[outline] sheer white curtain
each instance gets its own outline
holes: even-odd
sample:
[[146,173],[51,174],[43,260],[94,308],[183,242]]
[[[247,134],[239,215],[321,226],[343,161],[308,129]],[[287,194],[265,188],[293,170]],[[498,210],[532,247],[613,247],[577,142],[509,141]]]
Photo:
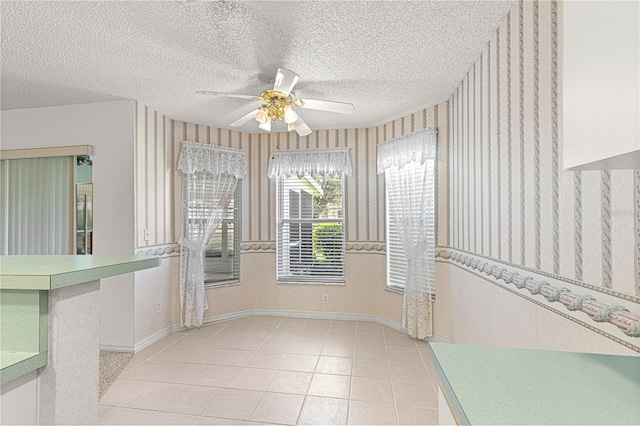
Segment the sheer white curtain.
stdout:
[[[436,152],[436,129],[427,129],[399,139],[378,145],[378,173],[384,173],[386,190],[399,195],[400,202],[391,203],[387,206],[389,214],[398,226],[399,237],[407,262],[406,282],[404,288],[402,323],[411,337],[422,339],[433,334],[432,295],[434,291],[435,261],[434,218],[434,164]],[[419,277],[418,270],[426,272],[426,279]],[[421,191],[409,190],[409,188],[422,188]]]
[[224,218],[230,201],[233,197],[237,182],[246,175],[246,154],[241,151],[184,141],[182,145],[178,168],[183,173],[183,228],[179,243],[181,247],[180,260],[180,288],[181,320],[182,326],[198,326],[202,325],[204,313],[208,308],[204,282],[204,251],[209,240]]

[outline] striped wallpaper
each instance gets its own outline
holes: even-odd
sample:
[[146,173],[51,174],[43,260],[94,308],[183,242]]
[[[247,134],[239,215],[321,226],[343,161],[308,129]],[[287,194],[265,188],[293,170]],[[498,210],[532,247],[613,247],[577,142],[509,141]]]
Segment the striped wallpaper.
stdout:
[[[376,168],[377,144],[428,127],[438,127],[440,131],[438,138],[440,148],[438,182],[446,182],[447,164],[447,109],[444,103],[373,128],[361,129],[320,130],[302,138],[296,132],[282,133],[244,133],[172,120],[141,104],[137,105],[136,182],[136,247],[175,243],[180,234],[180,176],[175,172],[181,141],[185,140],[241,149],[248,153],[248,174],[243,183],[243,242],[275,242],[275,183],[267,178],[267,170],[270,154],[277,149],[294,149],[336,147],[349,147],[354,168],[354,176],[347,179],[345,206],[347,217],[347,243],[383,242],[385,233],[384,222],[384,183]],[[443,191],[438,204],[439,229],[446,229],[448,216],[446,195]],[[446,234],[440,237],[439,244],[446,244]],[[144,239],[144,229],[148,230],[149,240]]]
[[[173,147],[171,132],[173,121],[167,117],[139,103],[136,103],[136,119],[135,123],[136,143],[134,148],[135,180],[135,242],[136,248],[146,246],[173,242],[177,242],[176,228],[175,179],[176,151]],[[144,240],[146,229],[148,234],[148,240]]]
[[640,199],[639,170],[565,172],[560,167],[559,91],[558,1],[527,1],[516,3],[453,94],[448,105],[450,117],[450,139],[449,175],[451,218],[449,246],[561,276],[609,288],[626,294],[640,294],[640,244],[638,214]]
[[278,148],[350,147],[355,173],[346,183],[347,242],[384,243],[384,186],[375,169],[376,144],[428,127],[438,127],[436,238],[438,246],[449,246],[541,271],[630,294],[640,294],[640,170],[566,172],[561,169],[559,50],[558,37],[559,5],[557,1],[517,2],[447,102],[372,128],[315,131],[307,137],[300,137],[295,133],[244,133],[172,120],[141,104],[137,105],[136,182],[136,247],[176,243],[180,230],[180,178],[175,169],[181,140],[185,140],[243,149],[248,153],[249,173],[243,184],[243,242],[271,242],[275,241],[275,184],[266,178],[269,154]]

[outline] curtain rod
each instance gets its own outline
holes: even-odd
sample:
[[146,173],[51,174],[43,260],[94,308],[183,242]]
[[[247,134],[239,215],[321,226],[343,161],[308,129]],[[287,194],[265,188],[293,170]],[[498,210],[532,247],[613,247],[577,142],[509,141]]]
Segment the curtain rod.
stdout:
[[403,135],[393,139],[381,142],[377,145],[380,145],[393,142],[409,137],[418,135],[422,133],[433,132],[437,134],[439,130],[435,127],[429,127],[427,128],[421,129],[408,134]]
[[226,151],[236,153],[241,153],[245,154],[245,150],[235,148],[227,147],[223,147],[215,145],[208,144],[183,140],[183,146],[189,146],[203,149],[207,150],[211,150]]
[[322,153],[329,153],[338,152],[342,153],[351,149],[351,147],[338,147],[336,148],[321,148],[299,149],[280,149],[273,151],[274,155],[282,153],[282,154],[291,153],[315,153],[313,152]]

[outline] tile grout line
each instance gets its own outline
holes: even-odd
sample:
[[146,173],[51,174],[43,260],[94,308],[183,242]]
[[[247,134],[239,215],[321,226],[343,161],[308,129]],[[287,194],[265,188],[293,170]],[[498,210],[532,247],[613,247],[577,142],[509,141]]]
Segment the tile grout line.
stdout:
[[[331,342],[338,343],[335,341],[329,341],[329,337],[332,334],[350,336],[350,331],[344,332],[333,328],[338,322],[335,320],[329,320],[329,325],[325,331],[307,328],[311,319],[305,319],[304,324],[299,328],[291,329],[290,331],[295,334],[297,340],[303,338],[305,331],[312,333],[318,332],[322,334],[320,350],[317,355],[313,354],[312,356],[317,356],[313,371],[309,373],[313,376],[316,374],[324,374],[336,376],[345,376],[349,378],[349,387],[348,396],[344,397],[320,395],[317,396],[323,398],[347,400],[347,420],[351,409],[353,380],[357,376],[354,376],[354,369],[356,361],[356,347],[358,343],[365,336],[379,335],[379,333],[357,333],[362,326],[360,321],[354,321],[352,353],[348,356],[344,356],[342,353],[330,354],[325,353],[325,349]],[[207,333],[199,333],[195,330],[186,331],[181,333],[184,334],[141,362],[129,371],[132,371],[163,353],[168,353],[175,348],[180,348],[182,351],[189,352],[197,348],[207,347],[206,343],[224,335],[223,330],[229,330],[233,327],[233,320],[225,324],[210,335]],[[275,326],[273,326],[268,334],[258,337],[248,336],[251,338],[261,338],[262,342],[253,349],[237,349],[226,347],[220,347],[221,352],[218,356],[222,355],[226,350],[245,350],[252,353],[248,360],[237,367],[241,369],[246,368],[256,368],[274,371],[274,376],[272,377],[264,390],[259,390],[263,393],[251,412],[247,421],[251,421],[251,417],[264,397],[264,394],[268,392],[286,395],[292,395],[288,392],[276,391],[268,391],[269,387],[279,371],[287,371],[280,369],[284,361],[284,357],[276,368],[256,367],[245,367],[249,359],[262,349],[267,340],[274,336],[277,330],[289,330],[284,328],[280,328],[285,318],[281,318],[279,323]],[[389,357],[389,340],[390,336],[395,336],[397,332],[391,328],[387,333],[385,325],[378,325],[381,329],[382,341],[384,345],[384,352],[387,358],[387,365],[393,400],[394,413],[396,417],[396,422],[399,423],[400,418],[396,396],[394,381],[391,376],[390,371],[391,360]],[[348,375],[332,372],[317,372],[320,361],[320,357],[339,358],[345,358],[350,359],[350,369]],[[426,375],[433,387],[433,381],[432,381],[422,353],[416,342],[412,342],[411,348],[417,350],[422,362],[419,364],[426,373]],[[170,398],[168,402],[164,404],[163,408],[154,411],[162,413],[181,415],[186,415],[203,418],[207,418],[211,417],[222,418],[217,416],[207,416],[203,414],[198,415],[182,413],[176,413],[169,411],[162,411],[179,393]],[[202,341],[193,345],[180,345],[180,342],[190,336],[197,336],[199,335],[207,338]],[[246,335],[248,331],[254,328],[266,328],[257,323],[261,320],[257,320],[246,327],[236,327],[242,330],[238,336]],[[296,421],[300,418],[305,403],[309,395],[310,385],[306,390]],[[214,398],[203,412],[205,414],[218,399],[222,393],[220,393]],[[241,388],[230,388],[227,383],[224,387],[220,386],[211,386],[216,388],[242,390]],[[282,353],[289,354],[295,354],[291,345]],[[182,384],[182,391],[188,386],[208,386],[189,383],[187,384]],[[364,398],[362,401],[375,404],[384,404],[384,402],[378,401],[370,401]],[[184,356],[175,362],[167,370],[180,363]],[[416,408],[421,408],[429,410],[434,410],[430,407],[416,406]],[[415,364],[415,361],[404,360],[402,361],[410,364]],[[131,407],[121,407],[129,409],[136,410],[138,408]],[[404,348],[404,345],[397,345],[398,348]],[[119,406],[126,403],[126,398]],[[207,363],[206,366],[216,365]],[[183,362],[188,365],[191,362]],[[375,379],[380,379],[375,377],[369,377]],[[300,395],[294,392],[293,395]],[[162,371],[160,375],[165,374]]]

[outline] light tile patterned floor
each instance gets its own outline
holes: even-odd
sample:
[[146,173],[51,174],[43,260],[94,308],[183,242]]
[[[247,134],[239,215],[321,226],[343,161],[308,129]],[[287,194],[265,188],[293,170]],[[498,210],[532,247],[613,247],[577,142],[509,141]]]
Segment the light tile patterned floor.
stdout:
[[413,340],[393,329],[371,322],[340,321],[270,317],[250,317],[204,326],[198,329],[174,333],[135,355],[125,370],[100,401],[100,424],[174,424],[194,425],[230,424],[345,425],[401,424],[428,425],[437,424],[437,398],[431,375],[432,369],[427,352],[427,343]]

